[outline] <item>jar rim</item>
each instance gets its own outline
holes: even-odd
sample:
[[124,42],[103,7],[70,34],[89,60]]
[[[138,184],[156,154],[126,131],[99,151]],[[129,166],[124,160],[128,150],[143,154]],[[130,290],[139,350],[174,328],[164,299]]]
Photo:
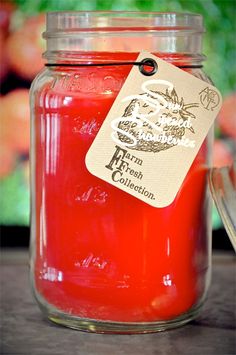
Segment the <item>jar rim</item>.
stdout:
[[171,31],[190,31],[196,33],[200,33],[204,32],[203,22],[203,18],[201,14],[184,12],[152,12],[130,11],[61,11],[47,13],[47,29],[44,38],[51,32],[86,31],[105,31],[109,32],[118,31],[122,31],[131,32],[139,30],[156,32]]
[[63,53],[82,52],[133,52],[138,53],[141,51],[165,53],[181,53],[192,57],[201,58],[202,40],[202,34],[204,31],[202,15],[194,13],[169,12],[105,11],[77,11],[63,12],[51,12],[47,13],[47,22],[46,31],[42,34],[47,43],[47,50],[44,55],[47,58]]

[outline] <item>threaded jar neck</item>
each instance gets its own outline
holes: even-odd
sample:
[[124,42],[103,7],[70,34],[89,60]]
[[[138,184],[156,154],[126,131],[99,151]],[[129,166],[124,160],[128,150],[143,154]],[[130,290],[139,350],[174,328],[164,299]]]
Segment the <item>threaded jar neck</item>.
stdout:
[[46,31],[43,35],[47,43],[47,49],[43,56],[50,61],[54,60],[59,56],[62,61],[64,56],[67,60],[71,52],[71,60],[76,60],[76,53],[100,52],[115,53],[113,52],[132,53],[137,53],[141,51],[147,51],[161,54],[163,57],[168,56],[179,56],[179,61],[183,57],[195,62],[200,63],[204,58],[202,51],[202,35],[204,31],[202,16],[198,14],[182,13],[135,12],[98,12],[52,12],[47,14],[47,22]]

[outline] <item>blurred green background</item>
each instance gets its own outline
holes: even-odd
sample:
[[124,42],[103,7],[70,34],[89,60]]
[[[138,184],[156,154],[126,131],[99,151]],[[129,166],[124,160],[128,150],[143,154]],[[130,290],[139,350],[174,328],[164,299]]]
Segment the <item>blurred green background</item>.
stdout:
[[[14,0],[10,1],[0,1],[0,44],[1,48],[0,63],[1,97],[0,130],[0,221],[0,225],[29,225],[29,185],[28,181],[29,157],[29,125],[28,92],[33,77],[43,65],[41,55],[44,49],[44,44],[41,36],[44,26],[44,13],[48,11],[89,10],[143,11],[178,12],[194,12],[202,14],[204,18],[206,31],[204,38],[203,52],[208,58],[205,64],[205,70],[222,93],[224,98],[224,104],[216,128],[216,140],[214,146],[214,166],[221,166],[231,164],[235,153],[236,129],[236,118],[235,114],[236,100],[236,79],[236,43],[235,39],[236,29],[236,4],[235,0],[117,0]],[[216,229],[222,225],[218,215],[214,209],[213,222]]]

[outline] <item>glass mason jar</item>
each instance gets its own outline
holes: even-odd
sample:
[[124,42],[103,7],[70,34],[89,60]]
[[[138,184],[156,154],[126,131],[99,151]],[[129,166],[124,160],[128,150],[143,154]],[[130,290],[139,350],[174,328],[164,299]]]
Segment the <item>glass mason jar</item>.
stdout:
[[204,141],[174,201],[166,208],[155,208],[90,174],[85,165],[85,156],[132,66],[140,51],[146,50],[175,65],[205,81],[209,80],[201,69],[204,57],[201,53],[203,27],[202,16],[195,14],[171,13],[73,12],[69,13],[60,12],[47,14],[47,27],[44,37],[47,42],[47,50],[44,56],[51,66],[45,68],[34,80],[31,90],[32,139],[31,150],[31,277],[34,294],[43,312],[50,320],[69,327],[92,332],[143,333],[163,330],[181,325],[195,318],[204,301],[210,278],[211,220],[211,203],[207,181],[212,131]]

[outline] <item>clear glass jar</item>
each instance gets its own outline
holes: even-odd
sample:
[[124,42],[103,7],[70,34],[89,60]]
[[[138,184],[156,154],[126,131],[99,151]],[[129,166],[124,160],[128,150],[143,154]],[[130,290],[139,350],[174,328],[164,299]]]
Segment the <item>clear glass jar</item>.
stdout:
[[[181,325],[195,318],[204,301],[210,278],[211,220],[211,202],[207,182],[207,173],[212,141],[212,131],[207,137],[193,163],[174,201],[165,208],[152,207],[90,174],[85,165],[85,155],[133,65],[98,66],[100,63],[134,62],[141,50],[146,50],[204,80],[208,80],[201,68],[202,63],[201,44],[203,29],[202,16],[194,14],[160,13],[80,12],[65,13],[61,12],[47,14],[47,29],[43,36],[47,42],[47,50],[44,56],[54,66],[45,68],[34,80],[31,90],[32,140],[31,149],[31,278],[35,296],[43,312],[50,320],[69,327],[92,332],[123,333],[143,333],[163,330]],[[94,64],[81,67],[77,64]]]

